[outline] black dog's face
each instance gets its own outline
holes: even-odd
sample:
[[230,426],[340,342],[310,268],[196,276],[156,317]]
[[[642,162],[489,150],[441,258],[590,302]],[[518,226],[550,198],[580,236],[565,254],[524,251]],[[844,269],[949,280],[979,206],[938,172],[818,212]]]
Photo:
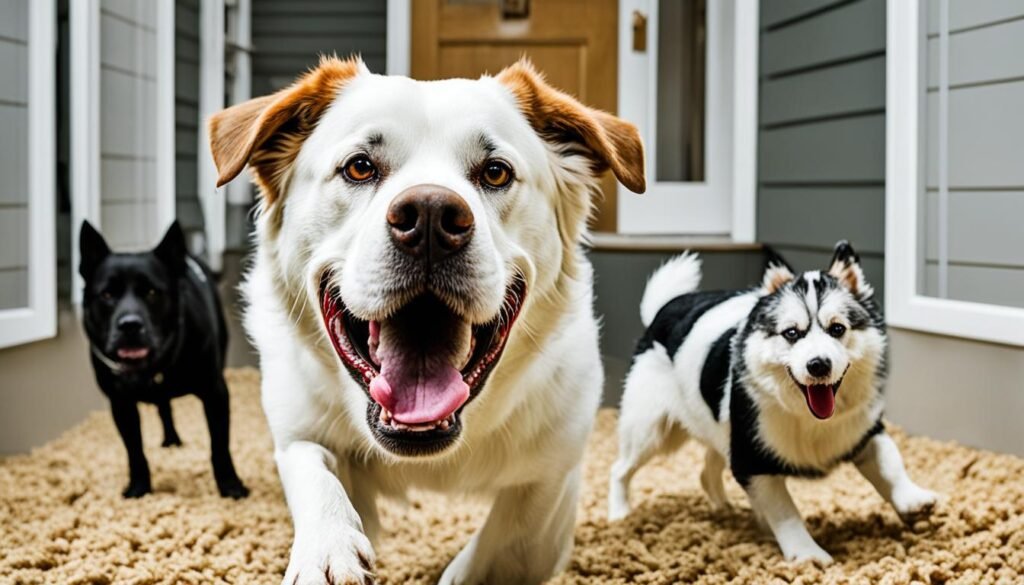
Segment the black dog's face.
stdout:
[[82,227],[80,272],[85,280],[83,299],[83,323],[91,344],[106,359],[117,364],[120,371],[144,370],[157,362],[173,345],[179,325],[179,300],[178,281],[185,262],[184,236],[175,222],[162,242],[153,251],[133,254],[112,253],[101,236],[86,222]]

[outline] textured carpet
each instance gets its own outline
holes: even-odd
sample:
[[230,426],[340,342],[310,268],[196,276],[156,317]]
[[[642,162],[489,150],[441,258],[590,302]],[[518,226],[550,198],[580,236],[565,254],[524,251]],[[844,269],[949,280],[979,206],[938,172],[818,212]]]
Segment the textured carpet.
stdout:
[[[630,519],[609,525],[604,519],[607,471],[614,457],[614,412],[602,411],[586,459],[586,481],[571,567],[554,583],[1007,583],[1024,583],[1024,460],[926,439],[897,437],[914,478],[947,496],[931,519],[906,527],[853,469],[845,467],[823,482],[792,481],[794,496],[817,540],[838,560],[829,568],[784,563],[774,543],[757,531],[739,487],[729,480],[733,511],[711,513],[698,485],[700,448],[692,445],[643,469],[634,481],[636,509]],[[252,491],[250,499],[237,502],[217,498],[210,469],[205,424],[198,401],[190,397],[173,403],[184,448],[160,449],[160,425],[154,408],[143,409],[143,428],[156,494],[128,502],[118,496],[126,480],[126,459],[108,413],[99,412],[46,447],[0,462],[0,583],[82,584],[87,583],[278,583],[286,565],[292,531],[272,459],[271,444],[258,401],[258,375],[250,369],[229,373],[233,404],[233,451],[240,474]],[[383,506],[384,526],[389,527],[378,547],[378,569],[383,583],[432,583],[482,519],[485,505],[436,495],[414,494],[409,503]]]

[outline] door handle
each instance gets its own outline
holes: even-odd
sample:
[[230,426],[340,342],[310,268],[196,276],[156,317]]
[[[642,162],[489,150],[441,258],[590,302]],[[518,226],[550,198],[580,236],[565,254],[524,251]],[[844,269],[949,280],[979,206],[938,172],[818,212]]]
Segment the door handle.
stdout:
[[633,37],[632,41],[633,51],[642,53],[646,52],[647,46],[647,27],[648,19],[646,14],[638,10],[634,10],[632,14],[632,31]]

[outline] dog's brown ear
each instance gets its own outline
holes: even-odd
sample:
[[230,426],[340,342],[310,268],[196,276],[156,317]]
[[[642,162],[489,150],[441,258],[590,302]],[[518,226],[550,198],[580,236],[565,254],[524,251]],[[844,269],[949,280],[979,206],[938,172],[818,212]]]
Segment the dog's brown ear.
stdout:
[[773,294],[795,278],[795,276],[791,269],[783,262],[769,262],[762,279],[762,288],[769,294]]
[[586,147],[595,164],[595,171],[600,172],[610,168],[616,177],[622,184],[635,193],[643,193],[646,188],[644,150],[638,130],[634,125],[611,114],[585,106],[572,97],[548,85],[528,60],[524,58],[501,71],[495,78],[513,93],[521,110],[537,133],[549,140],[579,143]]
[[226,109],[211,116],[209,123],[210,148],[218,173],[217,187],[222,186],[237,176],[248,163],[253,170],[254,177],[268,203],[273,203],[280,195],[283,178],[305,139],[313,129],[322,114],[334,100],[343,86],[366,68],[359,58],[341,59],[334,57],[324,57],[316,68],[301,76],[292,85],[273,94],[253,99]]

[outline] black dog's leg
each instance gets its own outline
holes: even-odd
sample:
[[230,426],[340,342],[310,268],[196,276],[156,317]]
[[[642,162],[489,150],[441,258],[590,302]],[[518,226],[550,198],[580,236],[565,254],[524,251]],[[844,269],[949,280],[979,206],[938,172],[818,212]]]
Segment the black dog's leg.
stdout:
[[158,410],[163,426],[164,438],[162,444],[163,447],[181,446],[182,442],[175,428],[171,409],[170,400],[158,404]]
[[150,473],[143,449],[139,416],[137,404],[129,401],[116,400],[111,402],[112,412],[115,424],[121,436],[128,455],[130,482],[121,494],[126,498],[140,498],[151,491]]
[[222,376],[218,374],[218,379],[214,388],[200,395],[207,419],[211,441],[211,455],[213,470],[220,494],[224,497],[238,499],[246,497],[249,491],[239,478],[234,467],[229,448],[229,426],[230,418],[228,389]]

